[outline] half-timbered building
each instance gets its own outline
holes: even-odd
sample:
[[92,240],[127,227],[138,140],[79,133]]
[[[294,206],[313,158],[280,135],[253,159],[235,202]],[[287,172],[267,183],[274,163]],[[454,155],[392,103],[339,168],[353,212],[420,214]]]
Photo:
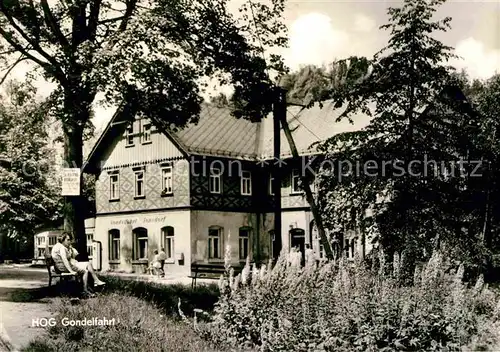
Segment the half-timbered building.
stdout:
[[[281,204],[282,233],[281,242],[284,249],[296,246],[303,248],[305,243],[310,243],[318,256],[322,257],[322,249],[314,229],[311,212],[299,185],[299,174],[306,166],[308,159],[291,161],[290,149],[282,131],[281,138],[281,159],[273,159],[273,128],[272,117],[268,117],[257,123],[232,117],[229,109],[206,104],[202,108],[199,122],[175,133],[158,128],[152,120],[138,117],[131,123],[113,117],[90,154],[84,171],[96,174],[96,214],[93,240],[102,243],[102,269],[143,272],[151,259],[155,249],[164,248],[167,255],[166,271],[189,275],[191,262],[218,263],[223,262],[226,245],[230,245],[233,261],[245,261],[248,255],[254,261],[268,260],[277,250],[275,245],[272,181],[271,171],[275,167],[282,167]],[[368,116],[358,116],[356,126],[346,122],[334,123],[339,111],[328,104],[321,109],[317,106],[306,110],[295,107],[289,107],[287,117],[300,154],[313,157],[317,152],[310,146],[316,142],[324,140],[336,133],[360,128],[368,122]]]

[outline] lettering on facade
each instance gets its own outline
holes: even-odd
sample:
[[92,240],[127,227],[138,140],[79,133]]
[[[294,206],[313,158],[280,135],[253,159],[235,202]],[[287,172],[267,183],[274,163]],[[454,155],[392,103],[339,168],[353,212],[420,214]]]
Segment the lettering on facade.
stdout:
[[[110,224],[113,225],[133,225],[137,223],[139,219],[135,218],[134,218],[132,219],[111,220]],[[166,216],[161,217],[160,215],[159,217],[144,218],[143,222],[144,224],[159,223],[163,222],[166,220]]]
[[136,223],[137,221],[137,219],[126,219],[122,220],[113,220],[111,221],[111,225],[120,225],[124,224],[131,225]]
[[144,219],[144,223],[153,223],[164,222],[166,218],[166,216],[161,217],[149,218]]

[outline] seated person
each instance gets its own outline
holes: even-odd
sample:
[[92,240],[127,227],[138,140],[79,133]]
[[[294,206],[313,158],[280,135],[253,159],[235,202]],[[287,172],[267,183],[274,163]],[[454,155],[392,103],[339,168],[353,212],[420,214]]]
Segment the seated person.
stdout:
[[68,232],[63,232],[58,238],[58,243],[52,248],[51,255],[55,265],[56,269],[63,273],[77,273],[83,276],[83,280],[84,292],[89,294],[88,287],[88,274],[90,273],[94,280],[94,286],[100,286],[106,284],[98,278],[90,262],[78,262],[75,258],[78,252],[73,248],[71,247],[72,237]]
[[164,268],[165,262],[167,258],[166,254],[163,247],[161,249],[158,255],[158,258],[160,262],[161,267],[160,268],[161,275],[164,277],[165,276],[165,272]]
[[152,262],[151,263],[149,270],[151,274],[159,275],[161,272],[161,262],[159,258],[160,258],[158,251],[159,250],[155,250],[154,253],[155,254]]

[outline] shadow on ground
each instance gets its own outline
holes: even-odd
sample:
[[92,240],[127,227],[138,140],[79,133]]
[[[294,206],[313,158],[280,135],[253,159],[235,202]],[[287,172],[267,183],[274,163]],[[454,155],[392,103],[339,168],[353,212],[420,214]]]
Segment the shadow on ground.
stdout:
[[[62,283],[58,278],[54,278],[52,282],[52,286],[48,288],[48,275],[46,270],[41,270],[26,267],[22,268],[0,267],[0,301],[22,303],[27,303],[34,302],[45,303],[51,298],[64,296],[71,297],[81,297],[82,293],[82,285],[73,280],[64,280]],[[90,280],[89,284],[92,285],[94,283]]]
[[69,297],[81,297],[81,289],[77,283],[70,282],[72,283],[64,283],[64,285],[57,284],[50,287],[46,286],[33,288],[6,288],[0,287],[0,301],[14,302],[19,303],[25,303],[36,302],[43,303],[47,302],[50,298],[66,296]]

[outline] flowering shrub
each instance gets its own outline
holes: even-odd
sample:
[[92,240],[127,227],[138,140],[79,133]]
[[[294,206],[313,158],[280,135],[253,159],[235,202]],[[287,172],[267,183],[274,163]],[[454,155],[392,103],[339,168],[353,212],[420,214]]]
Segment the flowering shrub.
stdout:
[[[264,266],[258,269],[247,264],[241,275],[235,277],[227,265],[228,272],[220,281],[221,296],[210,323],[196,326],[197,330],[213,342],[221,346],[228,345],[242,349],[249,348],[262,351],[364,351],[426,350],[430,351],[498,348],[500,305],[497,295],[486,286],[481,277],[473,288],[462,283],[463,266],[453,275],[445,275],[441,254],[435,253],[427,264],[415,271],[413,287],[405,287],[398,284],[399,260],[394,260],[391,272],[387,274],[382,260],[379,269],[369,268],[358,260],[354,262],[340,261],[336,263],[312,264],[301,267],[299,255],[293,251],[281,255],[274,267]],[[226,253],[226,263],[230,262],[229,249]]]

